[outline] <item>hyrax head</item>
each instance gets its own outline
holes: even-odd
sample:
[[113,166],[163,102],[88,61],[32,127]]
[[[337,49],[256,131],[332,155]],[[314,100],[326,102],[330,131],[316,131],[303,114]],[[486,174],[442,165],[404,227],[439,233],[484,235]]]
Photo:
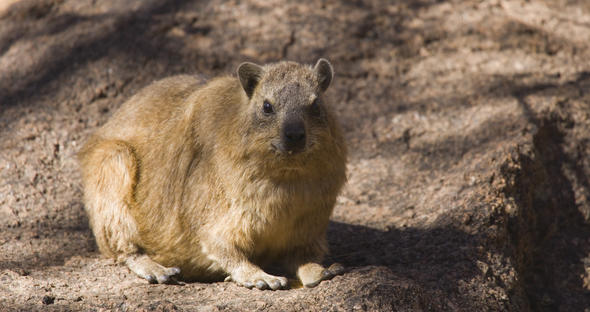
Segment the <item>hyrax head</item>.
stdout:
[[258,147],[260,152],[276,155],[283,159],[287,158],[294,159],[299,156],[308,154],[330,138],[330,120],[329,112],[322,100],[322,96],[330,84],[333,78],[333,68],[326,59],[319,59],[314,67],[299,64],[292,62],[284,62],[262,66],[247,62],[240,65],[237,71],[240,82],[249,100],[249,112],[252,132],[246,134],[249,142]]

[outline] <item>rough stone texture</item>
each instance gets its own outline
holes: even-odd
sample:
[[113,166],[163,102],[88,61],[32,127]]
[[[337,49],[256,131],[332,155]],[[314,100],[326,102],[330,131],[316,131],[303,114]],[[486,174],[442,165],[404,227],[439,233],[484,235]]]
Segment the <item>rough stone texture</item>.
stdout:
[[[586,1],[536,0],[438,1],[434,0],[300,1],[182,1],[0,0],[0,310],[87,311],[240,311],[583,311],[590,307],[590,8]],[[80,178],[74,155],[87,137],[129,96],[149,82],[172,74],[191,73],[212,76],[231,73],[245,59],[262,63],[285,59],[311,63],[321,56],[331,59],[337,76],[329,92],[344,127],[351,152],[348,183],[336,207],[328,235],[332,252],[329,260],[347,264],[348,272],[314,288],[272,292],[244,289],[228,283],[193,283],[181,286],[147,284],[123,267],[99,257],[81,202]]]

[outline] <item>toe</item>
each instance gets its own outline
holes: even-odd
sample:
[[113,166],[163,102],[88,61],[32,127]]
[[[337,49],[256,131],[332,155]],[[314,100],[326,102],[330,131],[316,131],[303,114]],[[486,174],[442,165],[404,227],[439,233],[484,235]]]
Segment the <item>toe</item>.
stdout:
[[281,277],[279,278],[280,288],[286,288],[288,285],[288,279],[285,277]]
[[321,276],[321,280],[325,280],[330,279],[335,275],[328,269],[326,269],[322,271]]
[[151,275],[147,275],[142,278],[144,278],[151,284],[157,284],[158,282],[158,280],[154,277],[156,276]]
[[167,275],[161,275],[157,277],[157,282],[161,284],[164,284],[168,282],[169,280],[169,276]]
[[255,283],[256,288],[260,289],[261,290],[267,289],[270,286],[263,280],[257,280]]
[[175,267],[170,267],[172,268],[168,268],[166,273],[168,273],[166,274],[170,276],[177,275],[182,271],[179,268]]
[[339,263],[333,263],[328,269],[332,274],[333,276],[338,275],[340,275],[344,273],[344,266]]
[[272,279],[268,284],[269,286],[272,290],[276,290],[282,287],[280,280],[276,279]]

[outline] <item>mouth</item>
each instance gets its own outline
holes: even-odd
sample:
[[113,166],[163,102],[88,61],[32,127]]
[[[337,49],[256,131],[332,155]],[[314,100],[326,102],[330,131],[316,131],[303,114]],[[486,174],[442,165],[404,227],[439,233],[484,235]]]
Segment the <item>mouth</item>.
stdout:
[[270,149],[276,153],[282,156],[294,156],[298,154],[300,154],[306,149],[304,148],[300,150],[288,150],[286,149],[280,145],[279,144],[271,143],[270,145]]
[[291,150],[284,150],[281,146],[277,144],[271,143],[269,149],[276,155],[277,167],[275,167],[276,170],[285,174],[289,173],[293,173],[302,172],[303,170],[301,161],[304,159],[298,157],[303,151],[298,152]]

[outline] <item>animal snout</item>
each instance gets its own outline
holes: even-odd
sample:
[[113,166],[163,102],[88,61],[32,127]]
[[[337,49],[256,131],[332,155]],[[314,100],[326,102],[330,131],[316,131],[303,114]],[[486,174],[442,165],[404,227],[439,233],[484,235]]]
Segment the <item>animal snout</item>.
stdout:
[[306,141],[306,133],[304,123],[301,121],[296,121],[294,122],[290,122],[285,124],[283,129],[282,136],[283,146],[285,151],[289,153],[295,153],[300,152],[304,149]]

